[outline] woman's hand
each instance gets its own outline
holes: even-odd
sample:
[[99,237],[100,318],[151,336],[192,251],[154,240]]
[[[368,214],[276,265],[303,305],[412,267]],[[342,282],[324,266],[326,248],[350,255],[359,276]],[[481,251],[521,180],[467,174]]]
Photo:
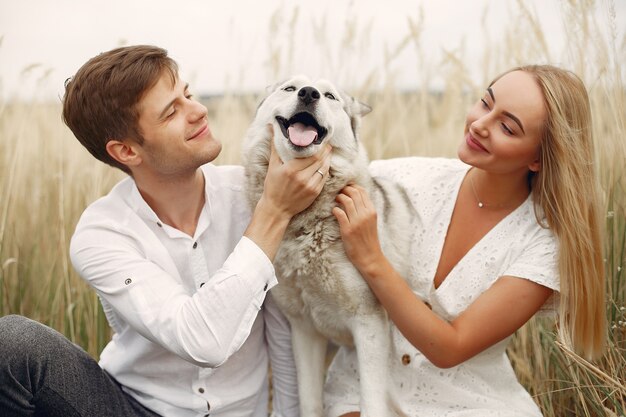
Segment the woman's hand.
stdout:
[[332,212],[338,221],[342,238],[347,256],[366,279],[371,273],[384,259],[378,236],[377,223],[377,213],[374,206],[365,189],[358,185],[348,184],[335,199],[341,206],[333,208]]

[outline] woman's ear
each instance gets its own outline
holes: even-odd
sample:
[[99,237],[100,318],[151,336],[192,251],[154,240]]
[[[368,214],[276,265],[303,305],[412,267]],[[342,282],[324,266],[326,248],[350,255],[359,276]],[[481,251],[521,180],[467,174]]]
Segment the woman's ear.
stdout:
[[528,167],[530,171],[535,172],[539,172],[541,168],[541,163],[539,158],[538,158],[530,164],[529,165]]
[[137,144],[129,140],[116,140],[112,139],[107,142],[106,146],[106,150],[109,155],[118,162],[129,167],[138,166],[142,161],[142,159],[136,148]]

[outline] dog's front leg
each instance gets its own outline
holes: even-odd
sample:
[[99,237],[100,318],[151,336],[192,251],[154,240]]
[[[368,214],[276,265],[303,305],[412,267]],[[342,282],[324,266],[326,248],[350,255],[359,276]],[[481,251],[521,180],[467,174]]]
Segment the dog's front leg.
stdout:
[[390,351],[390,340],[388,320],[382,310],[379,314],[360,316],[356,316],[353,323],[353,332],[357,354],[360,383],[360,401],[361,417],[387,417],[391,415],[388,394],[388,375]]
[[322,417],[323,413],[323,388],[325,368],[325,359],[328,340],[323,336],[314,328],[312,323],[307,318],[291,319],[294,358],[296,366],[300,405],[300,417]]

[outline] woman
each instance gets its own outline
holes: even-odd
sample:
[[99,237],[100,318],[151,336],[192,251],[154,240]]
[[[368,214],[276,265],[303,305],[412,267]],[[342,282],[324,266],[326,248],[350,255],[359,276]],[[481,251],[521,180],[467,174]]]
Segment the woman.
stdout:
[[[396,383],[391,390],[396,405],[407,416],[542,416],[531,397],[518,382],[504,350],[512,334],[537,312],[559,306],[559,337],[586,358],[598,358],[603,352],[606,336],[603,264],[597,181],[594,166],[590,108],[585,86],[573,73],[550,66],[530,66],[513,69],[496,78],[467,115],[464,138],[458,150],[459,159],[406,158],[372,163],[373,175],[392,178],[405,186],[423,222],[416,232],[413,271],[409,277],[400,277],[383,254],[377,237],[376,212],[363,188],[348,185],[337,198],[339,205],[333,212],[339,223],[346,252],[393,320],[394,355],[389,373]],[[341,349],[330,369],[326,390],[326,409],[329,416],[359,416],[354,350]]]

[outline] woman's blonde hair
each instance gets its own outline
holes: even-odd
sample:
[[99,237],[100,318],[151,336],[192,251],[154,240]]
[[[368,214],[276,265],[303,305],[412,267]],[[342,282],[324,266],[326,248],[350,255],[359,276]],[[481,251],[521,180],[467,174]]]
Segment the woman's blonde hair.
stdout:
[[594,155],[590,102],[583,82],[573,72],[547,65],[534,65],[515,68],[508,72],[519,70],[533,75],[543,93],[547,115],[540,147],[540,171],[531,175],[531,188],[539,221],[547,225],[555,234],[559,242],[560,306],[559,311],[559,333],[561,340],[587,359],[599,358],[603,353],[606,342],[605,274],[603,260],[603,220],[600,215],[600,190]]

